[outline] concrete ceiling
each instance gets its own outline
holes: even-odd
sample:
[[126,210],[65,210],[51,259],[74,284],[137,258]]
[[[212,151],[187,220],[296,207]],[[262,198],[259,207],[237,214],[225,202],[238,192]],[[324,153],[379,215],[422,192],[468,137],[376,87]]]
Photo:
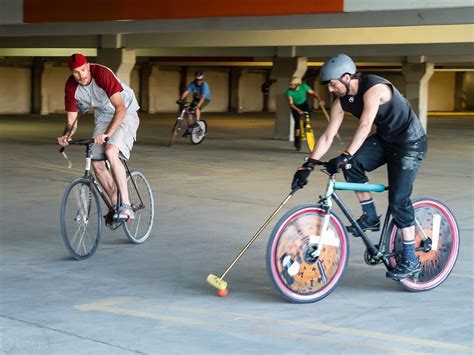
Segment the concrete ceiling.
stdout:
[[68,23],[22,24],[0,25],[0,56],[31,56],[43,53],[47,56],[64,56],[68,49],[127,48],[136,49],[137,56],[152,57],[168,56],[193,57],[252,57],[258,60],[270,60],[274,56],[304,56],[316,62],[338,52],[345,52],[361,60],[388,62],[401,62],[409,60],[434,62],[438,65],[459,65],[472,68],[474,61],[474,7],[460,7],[439,9],[416,9],[392,11],[371,11],[351,13],[306,15],[246,17],[201,19],[157,20]]

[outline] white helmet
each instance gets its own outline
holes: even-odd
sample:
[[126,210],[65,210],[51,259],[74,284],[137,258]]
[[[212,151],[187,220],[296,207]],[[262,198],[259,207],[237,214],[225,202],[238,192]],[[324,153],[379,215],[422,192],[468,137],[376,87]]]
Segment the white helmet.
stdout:
[[195,74],[195,79],[200,80],[201,80],[205,77],[204,76],[203,72],[199,71],[198,70]]

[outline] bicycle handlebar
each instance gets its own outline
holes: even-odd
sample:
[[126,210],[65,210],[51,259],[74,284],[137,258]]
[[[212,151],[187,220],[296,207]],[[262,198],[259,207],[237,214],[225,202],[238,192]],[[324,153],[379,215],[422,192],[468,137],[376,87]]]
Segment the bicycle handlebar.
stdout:
[[[94,144],[94,140],[92,139],[80,139],[82,140],[78,140],[70,141],[67,143],[70,145],[85,145]],[[61,147],[61,150],[60,148],[59,153],[63,153],[66,147]],[[110,138],[111,137],[106,137],[104,142],[108,142]]]

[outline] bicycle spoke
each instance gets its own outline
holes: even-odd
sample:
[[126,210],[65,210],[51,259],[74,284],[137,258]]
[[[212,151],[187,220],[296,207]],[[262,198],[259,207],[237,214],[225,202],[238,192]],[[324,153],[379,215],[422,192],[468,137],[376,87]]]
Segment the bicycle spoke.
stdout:
[[269,242],[267,255],[270,266],[269,270],[272,280],[284,297],[293,302],[313,302],[323,298],[333,290],[341,276],[347,262],[347,244],[345,234],[339,234],[335,231],[344,232],[339,221],[331,216],[329,220],[328,229],[321,238],[325,216],[324,212],[314,207],[306,207],[302,206],[288,212],[289,217],[284,216],[275,227]]
[[324,270],[323,263],[322,265],[321,260],[318,260],[316,263],[317,266],[321,276],[321,281],[322,279],[323,284],[327,284],[327,278],[326,274]]
[[128,239],[133,243],[139,244],[145,242],[148,238],[152,230],[154,215],[154,202],[151,188],[145,176],[140,171],[133,171],[131,177],[128,177],[128,181],[127,183],[130,195],[130,202],[132,206],[139,206],[138,208],[134,207],[135,218],[127,223],[123,224],[124,231]]
[[90,181],[85,179],[80,179],[72,183],[66,192],[61,209],[61,228],[64,241],[68,250],[73,257],[77,259],[85,259],[91,256],[96,250],[100,240],[102,228],[100,207],[96,196],[91,189]]

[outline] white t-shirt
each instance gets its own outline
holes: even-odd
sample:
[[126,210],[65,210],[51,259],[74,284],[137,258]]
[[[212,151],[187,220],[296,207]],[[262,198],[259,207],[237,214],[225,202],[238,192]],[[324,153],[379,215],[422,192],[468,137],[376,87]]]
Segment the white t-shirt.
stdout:
[[115,109],[110,100],[111,96],[118,92],[121,94],[128,112],[136,112],[139,108],[139,106],[132,89],[124,83],[108,68],[102,65],[90,63],[90,70],[92,79],[89,85],[81,85],[76,81],[72,74],[68,79],[65,86],[65,110],[68,112],[77,112],[78,110],[76,106],[78,102],[85,106],[94,108],[95,121],[98,123],[107,123],[111,121],[115,113]]

